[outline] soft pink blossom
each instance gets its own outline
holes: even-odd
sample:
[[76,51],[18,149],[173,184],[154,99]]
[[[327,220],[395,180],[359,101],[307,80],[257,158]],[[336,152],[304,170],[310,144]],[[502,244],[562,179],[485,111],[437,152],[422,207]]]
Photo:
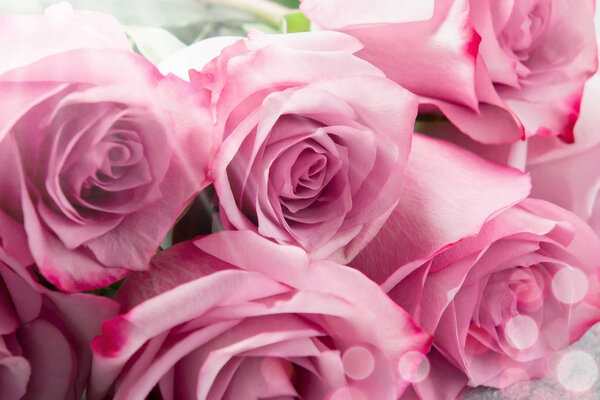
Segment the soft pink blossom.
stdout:
[[[445,246],[477,232],[489,217],[525,198],[530,190],[528,178],[518,171],[490,163],[444,142],[413,135],[407,169],[404,173],[409,140],[407,128],[411,103],[402,89],[381,78],[381,72],[351,55],[361,47],[348,36],[332,32],[279,36],[257,35],[228,47],[231,38],[198,42],[173,57],[192,69],[204,67],[203,72],[190,71],[190,78],[203,90],[210,88],[217,113],[216,119],[223,127],[225,138],[213,168],[222,219],[226,228],[250,229],[279,242],[299,245],[308,250],[312,257],[347,262],[359,254],[359,258],[375,257],[381,266],[380,275],[371,277],[379,282],[407,261],[430,256]],[[372,238],[391,237],[386,233],[376,235],[390,214],[393,220],[385,225],[385,232],[395,232],[389,241],[382,240],[360,252]],[[308,179],[299,174],[312,163],[319,174]],[[309,193],[302,202],[289,196],[289,192],[298,197],[302,191]],[[331,138],[336,146],[315,146],[315,137],[326,145]],[[338,174],[325,186],[316,178],[329,179],[336,170]],[[315,148],[319,151],[321,160],[311,160]],[[339,188],[342,193],[332,197],[331,188]],[[335,125],[320,127],[317,119]],[[310,150],[296,155],[305,146]],[[366,125],[357,132],[358,124]]]
[[[327,261],[311,261],[307,253],[298,247],[277,244],[249,231],[225,231],[171,247],[155,256],[150,271],[131,274],[117,295],[125,310],[123,314],[104,323],[101,335],[93,340],[94,356],[91,381],[86,397],[91,400],[103,399],[107,394],[114,399],[142,399],[152,392],[166,399],[240,399],[247,398],[360,399],[396,400],[405,389],[423,354],[429,349],[430,339],[408,317],[406,313],[385,295],[377,285],[355,270]],[[418,357],[402,358],[409,353]]]
[[[411,137],[417,109],[417,97],[385,77],[381,71],[353,54],[362,47],[353,37],[334,32],[318,32],[283,35],[266,35],[254,32],[249,37],[223,49],[220,55],[203,67],[205,50],[212,47],[214,40],[194,45],[187,50],[197,55],[198,63],[189,65],[202,71],[190,71],[191,82],[201,90],[210,90],[214,107],[218,134],[225,138],[211,170],[220,204],[220,217],[226,229],[249,229],[280,243],[297,245],[308,251],[313,258],[330,258],[341,262],[351,259],[377,231],[398,200],[404,166],[410,150]],[[181,59],[194,60],[190,55]]]
[[455,399],[465,386],[482,385],[503,388],[519,381],[543,377],[547,372],[550,355],[579,339],[587,329],[600,320],[600,240],[588,226],[574,214],[542,200],[527,199],[487,222],[479,234],[465,239],[426,261],[401,267],[405,270],[400,279],[390,279],[382,285],[391,298],[406,309],[423,329],[434,336],[435,351],[429,358],[432,373],[427,378],[413,387],[422,399]]
[[188,200],[206,184],[206,172],[218,142],[210,134],[209,127],[211,123],[208,98],[174,76],[165,77],[147,60],[131,51],[125,36],[115,20],[103,14],[79,12],[59,7],[41,16],[0,16],[0,31],[11,32],[0,36],[0,50],[5,54],[0,62],[0,161],[3,169],[0,175],[0,207],[24,225],[32,254],[43,276],[63,291],[85,290],[105,286],[124,275],[126,271],[143,269]]
[[85,294],[75,294],[69,295],[48,290],[33,280],[27,268],[34,262],[28,252],[25,234],[21,225],[0,211],[0,398],[4,400],[31,399],[58,400],[79,400],[88,379],[91,362],[90,340],[99,333],[102,321],[115,315],[119,306],[109,299]]
[[[414,2],[380,0],[370,3],[370,12],[365,12],[356,2],[303,0],[301,7],[309,18],[326,28],[338,30],[357,37],[366,47],[358,54],[382,69],[388,76],[421,96],[423,105],[434,105],[466,134],[483,143],[511,143],[532,135],[557,136],[568,143],[573,141],[573,126],[578,116],[584,83],[597,69],[597,53],[593,20],[596,3],[592,0],[434,0]],[[424,18],[433,6],[432,18]],[[338,18],[334,16],[340,8],[344,10]]]

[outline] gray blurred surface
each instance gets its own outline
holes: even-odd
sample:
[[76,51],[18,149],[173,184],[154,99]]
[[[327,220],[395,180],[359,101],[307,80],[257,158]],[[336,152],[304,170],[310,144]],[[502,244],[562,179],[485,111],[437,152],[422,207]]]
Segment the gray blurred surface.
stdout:
[[[592,328],[576,343],[555,355],[551,362],[551,368],[548,375],[542,379],[518,383],[508,388],[501,390],[496,390],[488,388],[478,388],[470,389],[463,400],[572,400],[600,400],[600,372],[598,367],[600,363],[600,322]],[[557,366],[566,353],[573,351],[584,351],[593,357],[597,368],[589,368],[589,363],[580,363],[571,370],[571,376],[564,373],[570,369],[563,369],[563,382],[574,387],[584,387],[596,377],[595,383],[587,390],[582,392],[575,392],[567,390],[560,382],[557,370]]]

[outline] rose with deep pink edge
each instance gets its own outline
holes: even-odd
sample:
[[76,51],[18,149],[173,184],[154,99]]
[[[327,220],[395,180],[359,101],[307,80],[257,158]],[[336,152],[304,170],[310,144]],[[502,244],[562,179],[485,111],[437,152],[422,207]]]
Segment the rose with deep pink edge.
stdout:
[[431,372],[428,378],[412,386],[422,399],[455,399],[466,387],[481,385],[503,388],[519,381],[538,378],[546,375],[550,356],[577,340],[593,325],[600,320],[600,240],[588,226],[574,214],[542,200],[527,199],[487,222],[479,234],[465,239],[425,262],[401,267],[407,269],[400,279],[392,278],[382,285],[392,299],[405,308],[425,331],[433,335],[435,352],[430,357]]
[[[145,269],[151,257],[184,206],[206,183],[206,173],[218,142],[209,131],[211,120],[208,97],[175,76],[164,76],[147,60],[131,51],[122,30],[115,21],[102,14],[74,12],[66,8],[42,16],[22,17],[2,16],[1,29],[11,30],[10,43],[25,43],[31,32],[21,35],[19,27],[24,24],[48,42],[43,58],[9,66],[0,76],[0,163],[4,169],[0,177],[0,207],[25,226],[31,251],[41,274],[59,289],[66,291],[86,290],[105,286],[120,278],[129,270]],[[84,45],[75,34],[80,28],[83,36],[92,32],[102,39],[97,47]],[[28,53],[29,47],[21,45],[21,52]],[[82,18],[93,22],[77,24]]]
[[0,211],[0,300],[0,398],[4,400],[31,399],[58,400],[79,400],[88,379],[91,362],[90,340],[100,332],[101,322],[118,314],[118,304],[106,298],[82,294],[69,295],[48,290],[35,282],[25,268],[33,262],[27,249],[26,238],[22,226]]
[[[482,37],[480,52],[485,67],[480,66],[484,71],[478,77],[480,103],[486,103],[491,94],[483,94],[491,88],[488,82],[493,83],[493,89],[504,104],[515,116],[525,135],[557,136],[566,142],[573,142],[573,128],[578,116],[584,83],[597,69],[597,50],[593,18],[595,7],[595,0],[521,0],[517,1],[497,0],[471,1],[471,19],[476,30]],[[496,119],[494,112],[486,113],[484,109],[480,118],[468,118],[464,122],[460,111],[453,120],[453,112],[448,111],[447,116],[465,132],[480,141],[484,133],[469,133],[487,129]]]
[[[380,0],[370,5],[371,11],[367,13],[354,3],[348,5],[341,1],[320,2],[315,0],[303,0],[301,7],[309,18],[326,28],[339,30],[354,36],[366,45],[360,55],[384,70],[388,76],[422,96],[422,103],[436,106],[459,128],[474,139],[484,143],[511,143],[532,135],[557,136],[568,143],[573,141],[573,126],[578,117],[583,85],[597,68],[596,47],[593,18],[596,3],[592,0],[443,0],[420,2],[391,2]],[[431,7],[430,3],[435,3],[433,18],[422,20]],[[414,14],[413,22],[399,17]],[[345,9],[339,17],[331,17],[339,9]],[[432,55],[423,58],[423,53]]]
[[464,135],[449,123],[419,123],[419,131],[450,141],[484,157],[497,162],[512,165],[527,172],[531,176],[532,184],[531,196],[549,201],[575,213],[592,227],[596,233],[600,234],[600,176],[597,171],[600,164],[600,122],[597,110],[600,99],[600,75],[597,74],[586,82],[581,108],[581,114],[575,125],[574,131],[577,141],[569,145],[555,137],[533,137],[524,142],[519,142],[514,144],[488,145],[476,142]]
[[355,270],[327,261],[311,261],[307,253],[298,247],[277,244],[250,231],[225,231],[174,246],[154,256],[151,270],[130,275],[116,296],[125,309],[123,314],[104,323],[101,336],[94,339],[92,346],[94,353],[91,382],[86,396],[91,400],[102,399],[108,394],[114,399],[144,399],[150,392],[167,399],[225,399],[286,398],[313,399],[397,399],[403,392],[423,355],[429,348],[430,338],[413,323],[405,312],[386,296],[377,285]]
[[389,78],[423,97],[433,98],[464,106],[470,109],[477,109],[478,100],[475,87],[475,73],[480,37],[474,29],[469,17],[469,0],[440,0],[398,1],[378,0],[369,2],[337,0],[332,1],[302,0],[300,8],[308,18],[324,28],[343,32],[357,38],[365,46],[356,54],[383,70]]
[[[164,70],[180,73],[184,70],[202,67],[223,50],[223,54],[217,58],[199,75],[193,70],[190,74],[193,79],[203,80],[203,87],[212,88],[217,109],[221,114],[217,119],[225,123],[227,118],[233,119],[224,129],[230,136],[226,139],[217,161],[238,160],[235,164],[213,168],[225,223],[232,223],[227,218],[240,218],[239,226],[253,228],[263,235],[273,237],[273,231],[267,230],[278,220],[259,213],[278,203],[270,186],[284,172],[267,168],[269,160],[261,147],[272,148],[270,141],[285,134],[280,128],[267,133],[267,139],[259,145],[250,141],[257,135],[248,129],[258,123],[243,114],[253,110],[252,118],[259,119],[268,114],[265,108],[269,101],[292,91],[277,92],[279,87],[266,90],[276,90],[260,106],[265,93],[257,92],[255,88],[273,80],[286,77],[302,64],[302,71],[313,71],[315,62],[323,61],[323,70],[313,76],[302,74],[293,79],[324,80],[324,71],[337,76],[340,70],[326,71],[329,66],[335,67],[336,63],[325,59],[351,60],[351,65],[361,66],[356,61],[333,46],[332,41],[348,40],[348,36],[323,31],[319,36],[320,42],[311,44],[324,50],[330,47],[339,51],[326,53],[310,52],[301,61],[293,58],[307,39],[318,37],[313,35],[291,35],[276,39],[269,36],[261,36],[226,48],[235,38],[214,38],[197,43],[175,55],[163,64]],[[344,249],[345,261],[358,254],[352,265],[361,269],[377,282],[383,282],[400,266],[410,261],[430,257],[437,251],[467,236],[477,233],[488,218],[522,200],[529,194],[530,184],[527,176],[516,170],[492,163],[446,142],[427,138],[421,135],[413,135],[409,159],[402,176],[397,178],[396,206],[391,209],[363,236]],[[249,59],[257,64],[266,63],[281,67],[268,76],[255,72],[248,74]],[[248,181],[249,190],[241,198],[242,184],[228,177],[235,177],[233,166],[250,164],[254,169],[238,167]],[[359,157],[348,158],[349,165],[365,165],[366,152]],[[276,43],[285,39],[285,45],[273,50],[265,45],[269,40]],[[241,103],[237,90],[256,94]],[[263,223],[256,227],[246,219],[254,213]],[[389,115],[373,114],[382,123],[389,122]],[[301,121],[292,122],[287,114],[288,126],[299,129]],[[366,194],[372,187],[362,185],[357,195]],[[362,265],[378,265],[377,271],[362,268]],[[227,103],[238,107],[228,114]],[[334,103],[330,103],[329,108],[319,106],[318,111],[330,110]],[[348,84],[350,89],[355,87],[356,77]],[[245,117],[248,121],[245,127],[238,122]],[[222,90],[227,84],[232,85],[228,91]],[[377,233],[377,229],[384,223],[383,230]],[[247,52],[248,45],[256,50]],[[239,81],[227,81],[238,76]],[[363,248],[374,236],[375,240]],[[310,100],[319,99],[322,93]],[[300,144],[311,143],[304,139]],[[285,57],[277,54],[290,53]],[[289,135],[296,130],[287,130]],[[243,139],[244,147],[238,142]],[[311,60],[311,65],[303,65]]]
[[203,67],[205,53],[214,47],[215,41],[200,42],[186,50],[189,66],[201,71],[190,70],[191,83],[211,93],[218,133],[225,138],[211,170],[219,200],[220,216],[225,229],[252,230],[279,243],[297,245],[308,251],[313,258],[328,258],[341,262],[352,259],[377,231],[398,200],[403,168],[409,153],[417,105],[416,96],[384,77],[381,71],[352,54],[362,47],[354,38],[335,32],[318,32],[283,35],[266,35],[255,32],[248,37],[222,49],[221,54]]

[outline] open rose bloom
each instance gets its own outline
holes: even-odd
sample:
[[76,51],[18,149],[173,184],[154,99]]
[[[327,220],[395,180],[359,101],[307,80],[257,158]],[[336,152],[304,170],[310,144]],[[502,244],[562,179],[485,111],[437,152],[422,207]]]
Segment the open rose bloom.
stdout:
[[155,256],[150,271],[132,275],[117,295],[126,313],[104,323],[102,335],[93,341],[94,354],[93,369],[88,399],[103,399],[114,382],[113,399],[142,399],[154,390],[166,399],[228,399],[275,398],[326,399],[398,399],[430,345],[430,338],[417,327],[403,310],[391,301],[376,284],[357,271],[326,261],[311,261],[305,251],[296,247],[278,245],[250,231],[226,231],[175,246]]
[[[521,396],[533,400],[598,398],[600,377],[597,336],[600,313],[600,85],[594,0],[188,0],[184,1],[79,2],[56,4],[33,15],[13,15],[47,2],[0,2],[0,400],[455,400]],[[553,387],[522,392],[517,384]],[[78,9],[85,6],[108,10],[111,14]],[[581,357],[571,359],[575,342]]]
[[17,58],[3,58],[0,64],[0,162],[4,171],[0,176],[1,208],[25,225],[32,254],[42,275],[55,286],[65,291],[85,290],[106,286],[124,275],[127,270],[146,269],[150,258],[185,205],[205,184],[206,169],[216,142],[206,131],[210,118],[205,109],[208,101],[175,76],[165,77],[147,60],[131,51],[125,35],[115,20],[106,15],[80,12],[55,7],[40,17],[1,17],[0,46],[50,34],[53,40],[41,49],[26,47]]
[[410,312],[424,330],[434,335],[434,345],[439,355],[431,363],[431,368],[449,371],[442,374],[434,374],[414,386],[423,399],[454,398],[466,384],[473,386],[482,385],[503,388],[519,381],[542,377],[547,373],[549,356],[575,341],[591,326],[600,320],[600,241],[591,229],[576,216],[552,204],[539,200],[529,199],[489,220],[478,235],[464,240],[421,264],[407,265],[401,279],[391,278],[382,285],[397,302]]
[[597,54],[593,20],[595,2],[590,0],[425,0],[417,3],[378,0],[369,3],[367,12],[361,5],[347,6],[345,1],[302,0],[302,10],[320,26],[348,33],[366,44],[362,57],[383,69],[390,77],[423,97],[422,103],[436,107],[467,135],[482,143],[501,143],[514,142],[533,135],[558,136],[567,142],[574,142],[573,127],[578,115],[584,83],[597,69]]
[[[412,130],[417,109],[417,97],[384,76],[378,69],[353,55],[362,45],[349,36],[331,32],[291,35],[284,37],[255,33],[246,40],[241,40],[223,50],[221,55],[206,65],[200,72],[192,71],[189,78],[197,87],[210,89],[223,143],[217,155],[212,171],[219,200],[221,220],[225,228],[253,230],[282,244],[298,244],[316,258],[330,258],[342,261],[351,259],[377,231],[395,204],[399,196],[403,170],[410,148]],[[248,69],[267,68],[262,75],[249,75]],[[201,57],[204,50],[200,45],[195,51]],[[192,62],[191,67],[202,67]]]

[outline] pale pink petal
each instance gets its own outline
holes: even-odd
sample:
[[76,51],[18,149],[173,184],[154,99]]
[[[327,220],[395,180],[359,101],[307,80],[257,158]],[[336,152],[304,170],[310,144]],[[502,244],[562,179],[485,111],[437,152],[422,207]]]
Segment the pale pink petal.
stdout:
[[[464,105],[477,110],[477,99],[475,95],[475,66],[480,38],[471,25],[469,18],[469,1],[465,0],[453,1],[441,0],[435,2],[435,10],[432,18],[423,21],[395,23],[383,23],[389,13],[378,17],[384,20],[369,24],[346,24],[342,27],[330,26],[328,20],[316,20],[327,28],[334,28],[359,39],[365,48],[357,54],[384,71],[388,77],[417,94],[436,98]],[[395,3],[397,8],[405,7],[415,10],[426,6],[432,2],[421,2],[417,5],[412,1],[410,6]],[[345,5],[343,9],[360,21],[361,17],[358,9]],[[377,11],[378,7],[369,3],[369,8]],[[390,2],[377,1],[380,6]],[[312,18],[311,12],[307,12],[307,17]]]
[[530,189],[529,177],[516,170],[492,163],[452,144],[416,134],[413,138],[412,151],[405,171],[404,182],[399,202],[381,231],[351,263],[377,282],[383,283],[401,266],[414,260],[427,258],[469,235],[477,233],[488,219],[526,197]]
[[27,16],[0,16],[0,47],[5,55],[0,63],[0,73],[18,67],[22,66],[51,55],[75,49],[85,48],[116,49],[131,51],[131,47],[121,26],[115,18],[107,14],[81,11],[73,11],[68,4],[64,3],[47,8],[45,15]]
[[31,372],[31,367],[25,358],[16,356],[18,357],[4,357],[0,358],[0,395],[2,399],[11,400],[16,400],[20,399],[25,395]]
[[176,52],[161,62],[158,67],[161,73],[166,75],[170,73],[175,75],[184,80],[189,81],[188,70],[200,70],[213,59],[219,55],[224,48],[229,46],[243,38],[230,36],[219,36],[205,39],[194,43]]
[[106,320],[115,316],[119,310],[119,305],[115,302],[107,298],[94,295],[82,294],[66,294],[47,291],[46,296],[53,301],[56,308],[60,313],[60,323],[65,325],[68,330],[70,335],[69,344],[74,350],[76,356],[78,368],[76,386],[77,393],[82,393],[87,384],[89,376],[92,356],[91,351],[90,344],[94,336],[98,335],[101,331],[101,324]]
[[3,106],[0,112],[0,142],[9,130],[28,110],[50,97],[59,93],[69,86],[68,85],[59,83],[49,82],[35,82],[31,83],[21,82],[2,82],[0,85],[0,101]]
[[77,373],[76,355],[70,347],[68,340],[57,327],[42,319],[39,319],[21,328],[19,336],[24,355],[31,365],[31,377],[27,387],[27,395],[33,398],[42,398],[52,400],[77,400],[74,385]]
[[468,378],[458,369],[439,353],[435,346],[427,355],[427,359],[429,363],[430,367],[429,373],[425,379],[412,385],[418,394],[420,400],[458,400],[463,396],[467,388],[467,384]]
[[[116,49],[93,49],[81,48],[50,55],[45,58],[6,72],[0,75],[0,82],[47,82],[70,83],[88,83],[100,86],[113,84],[117,82],[126,82],[130,85],[147,90],[148,83],[158,83],[163,77],[154,65],[138,54]],[[85,65],[87,68],[64,68],[64,65]],[[110,59],[111,63],[106,63],[106,59]]]

